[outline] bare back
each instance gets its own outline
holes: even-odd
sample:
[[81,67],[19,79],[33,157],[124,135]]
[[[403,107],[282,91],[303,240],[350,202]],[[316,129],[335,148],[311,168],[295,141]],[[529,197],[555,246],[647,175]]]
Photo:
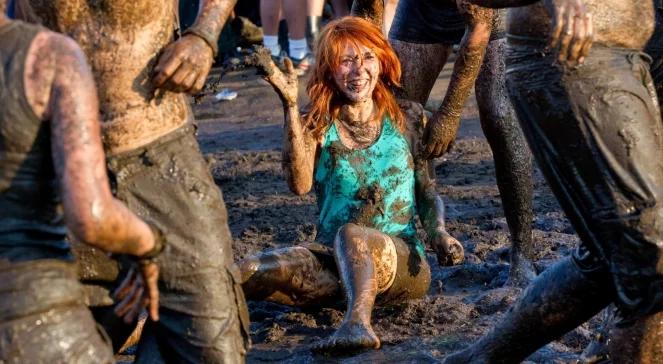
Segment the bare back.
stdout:
[[[585,5],[593,17],[594,37],[594,44],[632,49],[642,49],[652,35],[654,28],[654,5],[652,0],[585,0]],[[542,2],[529,6],[510,9],[508,15],[508,34],[537,38],[546,40],[550,34],[551,20]]]
[[98,89],[103,125],[103,137],[106,150],[111,154],[140,147],[186,123],[188,106],[183,96],[174,92],[156,91],[151,82],[152,71],[163,48],[173,40],[176,9],[176,0],[21,0],[30,4],[22,7],[28,19],[33,18],[51,29],[65,33],[75,39],[84,51],[92,67]]

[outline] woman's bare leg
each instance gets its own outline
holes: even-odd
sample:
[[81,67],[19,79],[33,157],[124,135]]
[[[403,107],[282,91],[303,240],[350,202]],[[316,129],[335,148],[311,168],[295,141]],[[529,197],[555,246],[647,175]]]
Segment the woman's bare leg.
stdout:
[[347,224],[339,229],[334,244],[334,252],[341,281],[347,300],[347,309],[342,324],[332,336],[320,342],[316,348],[320,350],[339,349],[380,348],[380,341],[371,326],[371,316],[376,296],[390,287],[395,277],[398,257],[394,243],[389,236],[377,230],[368,228],[353,224]]

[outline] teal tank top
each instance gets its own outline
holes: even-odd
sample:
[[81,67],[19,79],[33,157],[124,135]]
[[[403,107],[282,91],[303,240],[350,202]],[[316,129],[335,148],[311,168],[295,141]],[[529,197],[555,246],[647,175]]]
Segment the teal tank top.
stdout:
[[418,250],[423,254],[423,246],[416,236],[415,218],[415,185],[414,162],[408,142],[394,126],[389,118],[385,117],[380,135],[375,143],[364,149],[352,150],[343,145],[339,137],[338,130],[334,122],[326,131],[315,173],[315,189],[319,212],[318,233],[316,240],[330,247],[339,228],[348,223],[352,223],[377,229],[389,235],[399,237],[408,243],[416,245]]

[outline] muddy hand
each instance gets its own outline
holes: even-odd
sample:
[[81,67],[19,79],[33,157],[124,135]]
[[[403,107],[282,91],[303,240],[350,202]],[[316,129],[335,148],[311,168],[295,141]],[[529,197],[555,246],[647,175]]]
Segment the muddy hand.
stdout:
[[544,0],[553,22],[549,46],[558,52],[558,62],[570,66],[575,66],[583,63],[585,58],[588,54],[592,44],[593,38],[593,29],[592,16],[587,10],[582,0]]
[[464,250],[460,242],[445,231],[435,231],[430,238],[430,243],[436,253],[439,266],[451,266],[461,264],[464,260]]
[[132,323],[144,307],[149,306],[148,311],[151,317],[154,321],[158,321],[158,310],[159,296],[157,284],[158,276],[158,267],[153,263],[132,266],[127,276],[113,294],[113,298],[119,302],[114,309],[115,314],[123,319],[127,323]]
[[186,92],[192,94],[199,92],[204,86],[208,74],[213,63],[213,50],[203,39],[193,34],[189,34],[184,36],[167,47],[159,58],[158,62],[154,69],[154,74],[152,80],[156,88],[176,92]]
[[257,47],[255,53],[248,59],[248,63],[256,67],[265,80],[270,83],[281,99],[284,104],[289,106],[296,105],[298,92],[298,77],[295,72],[294,66],[289,58],[284,58],[285,73],[282,72],[271,59],[271,53],[266,49],[262,47]]
[[456,135],[460,122],[460,114],[455,115],[450,112],[437,111],[431,118],[425,129],[423,137],[424,146],[422,158],[427,159],[431,159],[439,157],[446,153],[451,147],[455,141]]

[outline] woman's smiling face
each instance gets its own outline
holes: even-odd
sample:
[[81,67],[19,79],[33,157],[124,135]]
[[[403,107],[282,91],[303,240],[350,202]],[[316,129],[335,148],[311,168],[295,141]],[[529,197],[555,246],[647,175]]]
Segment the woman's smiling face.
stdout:
[[334,71],[334,80],[338,89],[349,101],[354,103],[364,101],[372,96],[374,90],[379,78],[380,72],[380,64],[374,52],[369,47],[361,46],[357,49],[350,43],[346,43],[345,48],[339,60],[339,64]]

